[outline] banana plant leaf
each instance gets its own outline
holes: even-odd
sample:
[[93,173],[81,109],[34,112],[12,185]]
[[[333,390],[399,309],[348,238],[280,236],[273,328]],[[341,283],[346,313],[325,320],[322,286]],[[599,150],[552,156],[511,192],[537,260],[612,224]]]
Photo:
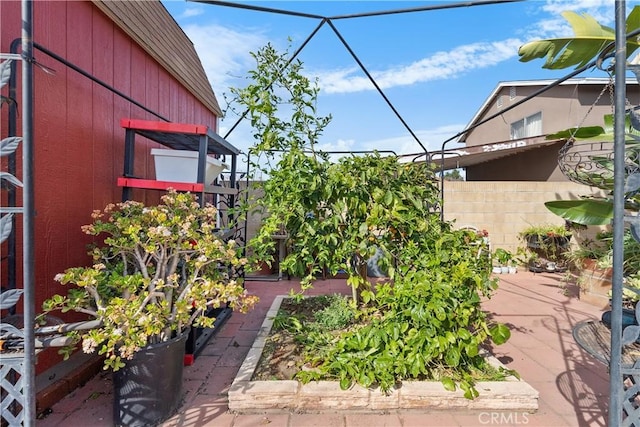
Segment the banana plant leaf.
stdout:
[[[577,128],[571,128],[559,131],[555,133],[546,135],[546,139],[550,140],[559,139],[573,139],[577,141],[596,142],[614,142],[614,127],[613,123],[614,119],[612,114],[607,114],[603,116],[604,126],[589,126]],[[625,128],[630,132],[626,134],[625,143],[628,145],[638,145],[637,136],[640,132],[635,128],[629,114],[625,116]]]
[[613,217],[613,205],[612,201],[597,199],[582,199],[578,200],[561,200],[546,202],[545,205],[550,211],[566,220],[585,225],[609,225]]
[[560,131],[556,133],[547,135],[546,138],[550,140],[555,139],[567,139],[571,138],[578,139],[584,139],[593,138],[604,134],[605,132],[604,128],[600,126],[586,126],[588,127],[575,128],[571,128]]
[[[596,19],[586,13],[581,15],[571,11],[566,11],[561,14],[570,24],[574,33],[573,37],[550,39],[529,42],[519,48],[520,62],[526,62],[536,59],[546,59],[543,68],[550,69],[562,69],[574,66],[576,69],[586,65],[600,54],[604,48],[615,41],[615,31],[610,27],[599,24]],[[640,28],[640,7],[636,6],[627,17],[626,26],[627,33]],[[635,38],[627,40],[627,58],[640,46]]]

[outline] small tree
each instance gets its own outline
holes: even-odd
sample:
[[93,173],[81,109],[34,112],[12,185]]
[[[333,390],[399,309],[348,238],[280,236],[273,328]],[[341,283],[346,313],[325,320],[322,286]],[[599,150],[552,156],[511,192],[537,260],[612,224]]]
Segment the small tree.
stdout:
[[328,155],[315,149],[319,138],[331,117],[317,117],[318,86],[302,74],[302,65],[298,60],[287,67],[286,53],[278,54],[270,44],[256,53],[257,69],[251,72],[252,83],[244,89],[230,89],[235,96],[230,105],[246,106],[256,141],[250,151],[256,158],[252,165],[270,177],[263,185],[264,197],[257,201],[257,207],[269,213],[261,228],[250,244],[253,252],[261,258],[274,249],[272,236],[282,228],[288,233],[292,249],[281,266],[294,275],[303,277],[303,286],[307,286],[325,269],[334,275],[339,270],[346,271],[355,296],[368,288],[365,265],[368,259],[380,249],[385,256],[380,261],[382,267],[394,275],[394,266],[401,256],[400,248],[411,240],[413,233],[430,228],[428,224],[438,219],[430,209],[438,203],[438,191],[433,170],[426,163],[402,164],[394,156],[382,157],[378,153],[362,156],[346,156],[332,163]]
[[[509,331],[504,325],[489,326],[480,305],[480,294],[489,295],[496,283],[489,278],[490,259],[476,256],[479,242],[474,232],[453,230],[450,223],[440,221],[438,211],[439,195],[434,170],[426,163],[400,163],[395,156],[384,157],[377,153],[359,156],[346,156],[333,163],[327,154],[316,149],[319,138],[331,117],[317,117],[317,85],[302,74],[302,65],[298,60],[289,64],[285,54],[278,54],[270,44],[254,54],[258,67],[250,73],[251,83],[244,89],[232,89],[231,108],[244,107],[254,130],[255,144],[250,151],[256,160],[252,164],[270,178],[263,184],[264,196],[255,203],[268,214],[250,246],[256,257],[261,258],[274,249],[273,235],[283,228],[288,234],[291,248],[282,265],[287,271],[302,278],[303,287],[309,286],[323,268],[334,274],[340,269],[347,271],[355,299],[369,306],[361,315],[373,314],[365,327],[352,331],[331,343],[314,361],[319,371],[298,374],[305,381],[324,376],[337,377],[344,388],[356,381],[366,386],[377,384],[385,391],[401,379],[430,377],[440,379],[448,388],[455,387],[454,378],[471,398],[476,395],[470,375],[462,373],[485,363],[479,353],[480,346],[490,335],[497,344],[508,339]],[[381,252],[379,266],[388,271],[390,281],[371,290],[363,265],[377,252]]]
[[451,171],[449,171],[444,173],[444,179],[450,181],[463,181],[464,179],[459,169],[455,169]]

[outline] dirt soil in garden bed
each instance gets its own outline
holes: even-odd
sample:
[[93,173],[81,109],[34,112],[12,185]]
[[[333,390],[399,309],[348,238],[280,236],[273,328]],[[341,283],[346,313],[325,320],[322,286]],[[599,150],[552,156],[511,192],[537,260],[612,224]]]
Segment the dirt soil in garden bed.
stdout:
[[[304,345],[295,341],[295,334],[277,327],[278,323],[276,319],[266,342],[262,355],[254,373],[252,380],[291,380],[304,364]],[[289,317],[294,316],[302,321],[313,321],[316,313],[328,305],[328,301],[324,298],[310,297],[297,302],[291,299],[284,299],[280,307],[280,312]]]
[[[358,327],[358,323],[344,319],[344,315],[352,309],[342,300],[343,304],[335,304],[335,296],[324,295],[305,298],[298,300],[286,298],[282,301],[279,312],[274,320],[270,333],[266,340],[262,354],[252,377],[254,381],[292,380],[299,371],[306,369],[312,369],[305,359],[305,345],[301,340],[307,337],[311,330],[301,327],[316,322],[315,330],[330,331],[335,337],[349,330]],[[502,372],[495,372],[495,368],[486,365],[483,371],[473,371],[472,376],[480,375],[475,380],[503,380],[509,373],[509,369]],[[342,328],[326,326],[329,324],[334,325],[338,324],[347,325]],[[318,326],[321,320],[323,326]]]

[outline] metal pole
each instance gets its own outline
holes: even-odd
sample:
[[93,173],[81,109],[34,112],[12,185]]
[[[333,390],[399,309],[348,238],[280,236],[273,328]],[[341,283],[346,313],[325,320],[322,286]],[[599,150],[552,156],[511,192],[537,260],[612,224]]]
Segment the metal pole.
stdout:
[[34,208],[33,137],[33,41],[32,36],[33,0],[22,0],[22,28],[21,32],[22,44],[22,128],[23,140],[22,144],[23,158],[23,205],[24,209],[23,222],[23,268],[25,352],[23,385],[24,405],[24,426],[35,426],[36,420],[35,353],[35,338],[34,333],[35,307],[34,252],[33,248],[34,238]]
[[624,222],[625,143],[625,117],[626,81],[626,9],[625,0],[615,0],[615,85],[614,130],[614,207],[613,230],[613,265],[612,288],[612,314],[611,333],[610,386],[609,426],[622,426],[622,399],[624,395],[622,379],[621,354],[622,320],[622,281]]

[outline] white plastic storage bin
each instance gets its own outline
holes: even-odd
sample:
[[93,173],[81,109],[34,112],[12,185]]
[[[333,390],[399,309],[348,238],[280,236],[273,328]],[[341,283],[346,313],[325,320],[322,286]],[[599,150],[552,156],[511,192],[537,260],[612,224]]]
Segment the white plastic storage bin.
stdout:
[[[156,180],[162,181],[181,182],[186,182],[193,183],[197,182],[198,155],[197,151],[162,149],[155,148],[150,150],[154,159],[156,174]],[[207,155],[205,174],[205,185],[211,184],[222,171],[229,167],[220,160]]]

